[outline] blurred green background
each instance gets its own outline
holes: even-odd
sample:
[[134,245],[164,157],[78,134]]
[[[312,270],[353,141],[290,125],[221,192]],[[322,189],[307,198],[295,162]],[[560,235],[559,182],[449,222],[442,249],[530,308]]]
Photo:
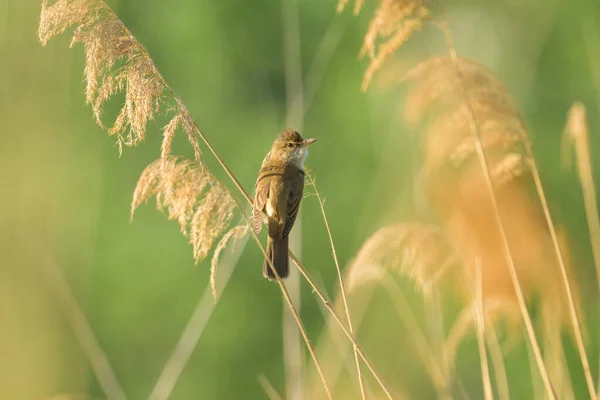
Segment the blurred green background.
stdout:
[[[192,251],[177,224],[155,210],[153,202],[140,208],[131,223],[129,209],[134,186],[143,169],[160,155],[162,118],[149,124],[146,142],[119,155],[113,139],[94,124],[90,107],[84,106],[83,51],[80,45],[69,51],[70,34],[63,34],[42,48],[36,37],[41,1],[0,0],[0,396],[4,399],[38,399],[65,393],[100,398],[105,396],[69,323],[50,276],[56,267],[63,273],[129,399],[147,399],[209,281],[209,259],[195,266]],[[307,160],[324,197],[340,262],[345,266],[364,242],[380,225],[400,220],[423,218],[423,211],[414,199],[413,178],[419,156],[418,136],[404,127],[398,117],[403,90],[359,92],[366,61],[356,59],[376,2],[368,2],[357,18],[349,10],[338,16],[335,1],[298,0],[302,66],[308,90],[315,90],[304,118],[303,136],[320,138]],[[282,3],[275,1],[112,0],[107,2],[152,56],[155,63],[244,186],[251,191],[262,160],[276,134],[285,127],[286,113]],[[595,280],[583,205],[575,173],[560,170],[560,137],[570,105],[578,99],[588,107],[593,159],[600,144],[596,129],[600,124],[600,4],[596,1],[479,1],[447,1],[447,10],[459,53],[479,60],[496,72],[514,95],[529,128],[553,211],[572,236],[582,286],[587,315],[597,314]],[[261,278],[261,252],[250,241],[172,393],[171,399],[265,399],[256,375],[264,374],[279,393],[285,393],[281,295],[276,286]],[[384,294],[375,296],[381,306],[370,308],[358,336],[392,388],[413,398],[435,398],[435,393],[400,325],[388,316],[393,314]],[[337,290],[336,275],[327,236],[315,196],[303,201],[300,254],[305,265],[333,297]],[[444,50],[440,36],[427,29],[396,55],[408,66]],[[301,315],[314,342],[326,330],[321,310],[309,287],[302,282]],[[531,397],[526,351],[520,349],[508,362],[515,399]],[[473,339],[458,364],[465,384],[474,398],[481,396],[479,364]],[[565,348],[573,364],[577,394],[586,394],[571,344]],[[594,376],[598,374],[596,330],[591,326],[589,349]],[[190,157],[192,153],[182,137],[173,151]],[[315,66],[324,73],[316,86],[307,77]],[[409,282],[405,287],[419,314],[420,306]],[[105,121],[115,116],[117,102],[108,107]],[[225,177],[208,154],[206,159],[218,176]],[[596,176],[600,176],[600,164],[593,160]]]

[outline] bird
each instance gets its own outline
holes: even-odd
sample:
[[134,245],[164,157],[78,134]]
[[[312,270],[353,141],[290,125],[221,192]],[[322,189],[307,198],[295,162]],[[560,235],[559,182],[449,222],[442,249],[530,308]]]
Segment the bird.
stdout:
[[318,139],[304,139],[297,131],[288,128],[278,135],[262,163],[255,187],[255,195],[253,203],[253,229],[257,235],[262,229],[264,212],[267,216],[268,236],[266,250],[266,257],[263,266],[263,276],[270,280],[276,280],[276,276],[270,265],[269,260],[280,279],[288,278],[289,272],[288,245],[290,232],[295,222],[303,195],[305,175],[304,164],[308,154],[308,147]]

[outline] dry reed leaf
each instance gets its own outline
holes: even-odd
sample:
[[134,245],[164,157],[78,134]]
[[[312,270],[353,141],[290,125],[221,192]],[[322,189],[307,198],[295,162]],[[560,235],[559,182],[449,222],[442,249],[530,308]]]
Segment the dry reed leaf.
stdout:
[[210,283],[213,296],[215,300],[217,299],[216,282],[216,274],[220,256],[222,252],[230,241],[236,242],[243,238],[248,233],[250,228],[248,224],[237,226],[229,230],[221,239],[217,245],[214,251],[213,256],[211,260]]
[[190,238],[196,263],[205,258],[216,240],[228,226],[232,219],[235,203],[230,194],[210,173],[206,168],[191,161],[170,157],[156,160],[145,169],[137,183],[132,202],[132,216],[139,205],[155,195],[157,202],[157,207],[162,210],[167,209],[169,219],[176,219],[180,225],[183,234]]
[[[194,149],[196,160],[200,162],[201,156],[199,144],[194,134],[194,124],[187,110],[179,100],[174,97],[145,49],[110,9],[100,0],[59,0],[50,6],[43,0],[42,9],[38,34],[40,41],[44,45],[54,36],[73,26],[75,27],[71,45],[82,43],[85,50],[86,103],[91,105],[96,122],[112,136],[116,136],[120,154],[123,146],[135,146],[145,138],[147,124],[169,101],[175,105],[166,106],[167,110],[175,110],[177,124],[172,121],[165,128],[165,143],[163,143],[163,156],[167,156],[176,127],[181,125]],[[125,100],[112,126],[106,129],[102,121],[103,107],[110,98],[119,92],[124,92]]]
[[386,275],[387,270],[410,277],[415,283],[416,287],[425,292],[439,281],[448,268],[458,261],[452,249],[437,226],[418,223],[401,223],[387,226],[381,228],[366,241],[349,267],[348,280],[348,290],[350,291],[363,284],[383,279]]

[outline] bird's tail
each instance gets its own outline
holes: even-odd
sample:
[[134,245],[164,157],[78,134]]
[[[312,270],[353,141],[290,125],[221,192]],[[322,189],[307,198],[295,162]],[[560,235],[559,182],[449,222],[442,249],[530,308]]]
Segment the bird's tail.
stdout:
[[275,276],[269,264],[268,260],[272,260],[271,261],[280,278],[283,279],[287,278],[289,274],[288,242],[288,238],[282,239],[275,239],[268,237],[266,252],[267,254],[263,267],[263,276],[270,280],[276,280]]

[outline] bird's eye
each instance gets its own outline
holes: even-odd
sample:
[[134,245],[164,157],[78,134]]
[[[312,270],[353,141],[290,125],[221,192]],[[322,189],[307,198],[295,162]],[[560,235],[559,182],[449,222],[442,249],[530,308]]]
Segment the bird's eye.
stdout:
[[288,142],[288,148],[290,148],[294,147],[294,144],[290,142],[289,144]]

